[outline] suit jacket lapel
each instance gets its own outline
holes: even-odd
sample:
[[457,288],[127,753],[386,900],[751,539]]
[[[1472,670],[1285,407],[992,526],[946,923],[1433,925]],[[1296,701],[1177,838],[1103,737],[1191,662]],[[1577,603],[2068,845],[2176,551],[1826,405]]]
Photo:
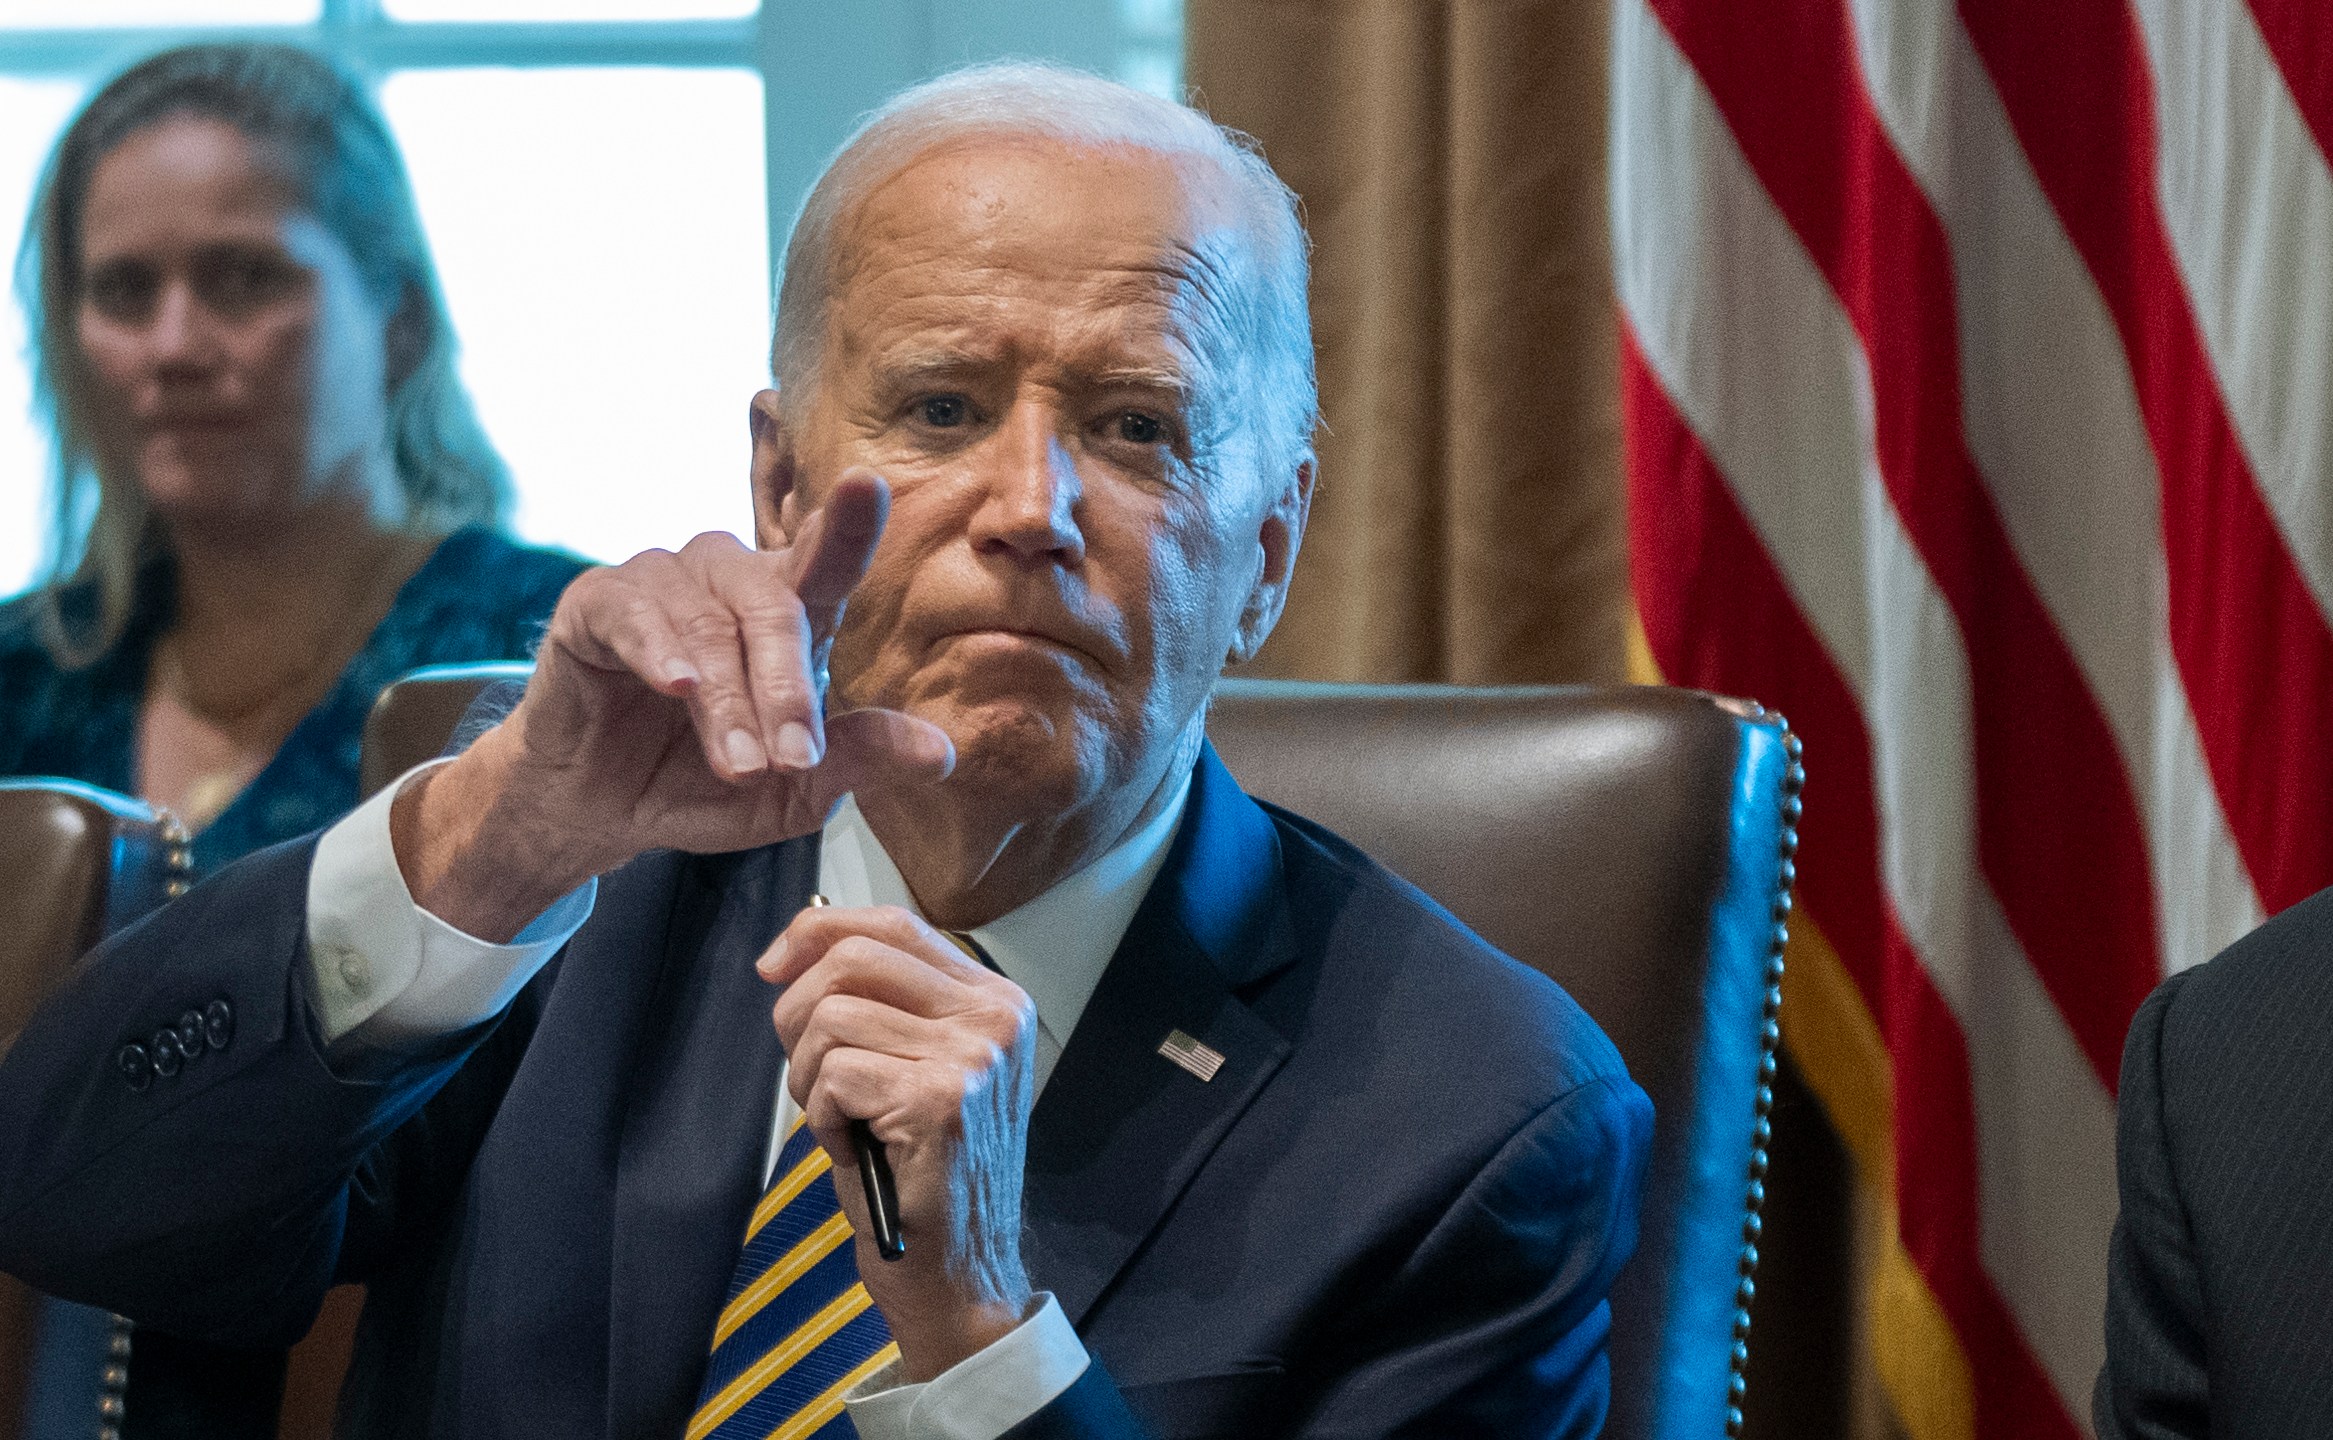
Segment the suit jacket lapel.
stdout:
[[[1073,1324],[1081,1322],[1289,1052],[1289,1042],[1245,1005],[1234,992],[1287,964],[1294,956],[1293,928],[1285,907],[1277,835],[1268,817],[1238,789],[1209,746],[1202,754],[1176,842],[1061,1055],[1032,1118],[1025,1195],[1029,1232],[1026,1253],[1034,1284],[1053,1291]],[[1162,1040],[1178,1028],[1224,1056],[1213,1079],[1204,1082],[1158,1053]]]
[[664,961],[633,1064],[617,1159],[610,1307],[610,1434],[675,1433],[689,1408],[752,1205],[758,1197],[782,1053],[769,1018],[774,993],[752,969],[754,961],[806,900],[818,880],[816,836],[762,849],[689,861],[675,900]]

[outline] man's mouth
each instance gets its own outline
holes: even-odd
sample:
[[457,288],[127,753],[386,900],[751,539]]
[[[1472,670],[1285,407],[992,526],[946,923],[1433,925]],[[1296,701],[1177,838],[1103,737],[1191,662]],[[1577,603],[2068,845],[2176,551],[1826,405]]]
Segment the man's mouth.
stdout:
[[1090,643],[1081,639],[1067,638],[1056,632],[1011,625],[965,625],[951,628],[940,636],[942,641],[961,641],[982,646],[1018,647],[1051,651],[1068,656],[1086,668],[1101,669],[1101,663]]
[[971,626],[949,631],[945,638],[954,639],[991,640],[1040,646],[1084,655],[1082,647],[1048,633],[1021,628],[1002,626]]

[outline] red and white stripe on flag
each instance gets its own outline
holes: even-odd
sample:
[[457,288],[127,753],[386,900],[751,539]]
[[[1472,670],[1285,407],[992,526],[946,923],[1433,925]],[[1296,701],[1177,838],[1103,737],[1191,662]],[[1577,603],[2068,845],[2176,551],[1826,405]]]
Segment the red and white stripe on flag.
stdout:
[[2197,962],[2333,876],[2333,356],[2333,14],[2308,0],[1616,0],[1612,182],[1635,591],[1648,661],[1667,681],[1753,697],[1783,711],[1805,739],[1809,775],[1785,1033],[1889,1216],[1873,1304],[1877,1369],[1914,1440],[2087,1435],[2089,1393],[2102,1359],[2106,1240],[2114,1216],[2113,1107],[2121,1042],[2134,1007],[2165,972]]

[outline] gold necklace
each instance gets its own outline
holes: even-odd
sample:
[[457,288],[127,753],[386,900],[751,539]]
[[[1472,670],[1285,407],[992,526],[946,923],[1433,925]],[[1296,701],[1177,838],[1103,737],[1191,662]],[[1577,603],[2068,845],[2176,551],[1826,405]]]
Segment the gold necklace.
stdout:
[[[250,688],[250,697],[230,705],[197,695],[177,631],[156,642],[152,679],[191,715],[232,738],[247,754],[263,748],[271,752],[315,703],[318,676],[329,667],[337,674],[351,652],[352,632],[369,633],[387,607],[379,603],[384,580],[394,572],[401,586],[408,571],[393,569],[392,562],[412,547],[391,543],[345,592],[336,623],[326,628],[305,658],[264,685]],[[266,762],[254,767],[246,761],[197,773],[188,779],[175,807],[189,831],[199,832],[234,802]],[[250,723],[259,716],[269,721],[264,727]]]
[[350,641],[378,624],[377,590],[392,561],[407,547],[390,543],[365,567],[358,571],[334,608],[335,620],[320,632],[306,654],[259,685],[246,685],[228,694],[206,693],[186,659],[183,631],[174,630],[157,642],[157,680],[192,714],[221,731],[232,732],[292,699],[303,714],[316,697],[313,693],[322,671],[341,667],[352,650]]

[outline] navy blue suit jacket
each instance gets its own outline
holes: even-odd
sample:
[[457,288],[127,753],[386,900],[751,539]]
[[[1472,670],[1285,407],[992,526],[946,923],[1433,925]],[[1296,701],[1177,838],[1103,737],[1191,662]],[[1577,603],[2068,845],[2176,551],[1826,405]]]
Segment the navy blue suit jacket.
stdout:
[[[676,1436],[684,1424],[737,1242],[757,1193],[780,1056],[753,961],[815,886],[816,841],[730,855],[648,854],[604,879],[594,917],[499,1020],[417,1055],[326,1056],[311,1018],[303,900],[313,840],[261,851],[110,942],[0,1060],[0,1265],[39,1286],[177,1331],[266,1344],[298,1336],[336,1280],[370,1286],[342,1427],[361,1436]],[[1031,1119],[1026,1190],[1028,1271],[1057,1297],[1099,1363],[1016,1435],[1591,1436],[1608,1394],[1606,1289],[1631,1250],[1651,1111],[1603,1034],[1553,983],[1492,950],[1423,896],[1323,829],[1247,798],[1207,752],[1170,855],[1074,1032]],[[234,1012],[230,1041],[138,1090],[115,1065],[120,1047],[218,998]],[[1205,1083],[1155,1053],[1178,1028],[1226,1056]]]

